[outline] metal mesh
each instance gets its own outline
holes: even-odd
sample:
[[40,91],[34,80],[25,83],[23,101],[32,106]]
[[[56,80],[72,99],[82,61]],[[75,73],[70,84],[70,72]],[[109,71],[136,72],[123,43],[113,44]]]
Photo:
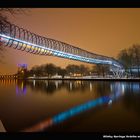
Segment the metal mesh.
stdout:
[[82,49],[63,42],[48,38],[37,35],[29,31],[19,27],[13,24],[11,24],[5,21],[0,21],[0,30],[1,44],[2,42],[4,46],[13,47],[13,48],[35,54],[44,55],[51,55],[66,58],[80,61],[89,63],[98,64],[107,64],[115,66],[119,68],[123,68],[123,66],[118,62],[114,59],[105,56],[92,53]]

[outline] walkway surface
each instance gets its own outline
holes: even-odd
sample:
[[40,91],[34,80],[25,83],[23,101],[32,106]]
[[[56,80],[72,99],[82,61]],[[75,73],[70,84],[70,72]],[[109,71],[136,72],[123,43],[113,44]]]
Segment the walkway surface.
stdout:
[[0,121],[0,132],[6,132],[6,131],[3,125],[1,119]]

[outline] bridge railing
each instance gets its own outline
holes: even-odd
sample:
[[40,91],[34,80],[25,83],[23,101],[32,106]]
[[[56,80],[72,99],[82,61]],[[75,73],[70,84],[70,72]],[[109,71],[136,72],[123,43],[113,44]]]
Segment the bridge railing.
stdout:
[[22,28],[19,27],[15,25],[5,21],[0,21],[0,31],[1,41],[5,47],[6,46],[13,47],[13,48],[35,54],[44,55],[51,55],[66,58],[81,61],[88,63],[99,64],[106,64],[113,65],[116,67],[121,68],[123,67],[120,63],[113,59],[112,58],[101,55],[95,54],[69,44],[56,40],[50,38],[42,37]]
[[16,79],[19,78],[15,75],[0,75],[0,79]]

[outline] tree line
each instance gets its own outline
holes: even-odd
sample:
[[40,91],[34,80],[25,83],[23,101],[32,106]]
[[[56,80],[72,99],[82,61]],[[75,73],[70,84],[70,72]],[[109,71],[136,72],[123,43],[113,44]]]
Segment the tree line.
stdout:
[[[138,77],[140,77],[140,46],[139,44],[135,44],[133,45],[127,49],[122,49],[118,55],[118,60],[124,67],[126,72],[130,73],[131,76],[134,75]],[[134,70],[135,68],[135,72]]]
[[51,77],[55,75],[61,75],[62,77],[67,76],[74,76],[78,77],[85,76],[94,75],[92,74],[100,76],[103,75],[101,76],[105,76],[107,75],[109,71],[109,67],[104,65],[95,65],[91,67],[93,68],[89,68],[89,67],[82,64],[83,65],[78,65],[70,64],[67,66],[65,67],[67,68],[62,68],[51,63],[47,64],[45,64],[37,66],[32,67],[27,73],[28,73],[28,76],[44,76]]
[[65,68],[62,68],[51,63],[47,64],[44,64],[39,66],[35,66],[31,68],[32,69],[28,71],[28,75],[31,76],[44,76],[51,77],[55,75],[61,75],[63,78],[65,75],[74,76],[79,75],[84,76],[89,74],[89,69],[88,67],[83,65],[78,65],[80,66],[76,65],[72,64],[73,65],[69,65]]

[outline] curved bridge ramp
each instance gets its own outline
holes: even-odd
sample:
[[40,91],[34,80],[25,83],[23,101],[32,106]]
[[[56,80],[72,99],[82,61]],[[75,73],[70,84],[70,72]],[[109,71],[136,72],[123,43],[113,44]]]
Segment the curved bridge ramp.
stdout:
[[41,55],[50,55],[68,59],[76,60],[79,61],[94,64],[105,64],[110,65],[113,67],[117,68],[118,70],[122,70],[123,68],[123,66],[116,60],[110,57],[105,56],[93,53],[74,46],[66,43],[49,38],[40,36],[33,33],[29,31],[19,27],[13,24],[11,24],[5,21],[0,21],[0,37],[1,43],[5,46],[12,47],[15,49],[28,52],[31,53]]

